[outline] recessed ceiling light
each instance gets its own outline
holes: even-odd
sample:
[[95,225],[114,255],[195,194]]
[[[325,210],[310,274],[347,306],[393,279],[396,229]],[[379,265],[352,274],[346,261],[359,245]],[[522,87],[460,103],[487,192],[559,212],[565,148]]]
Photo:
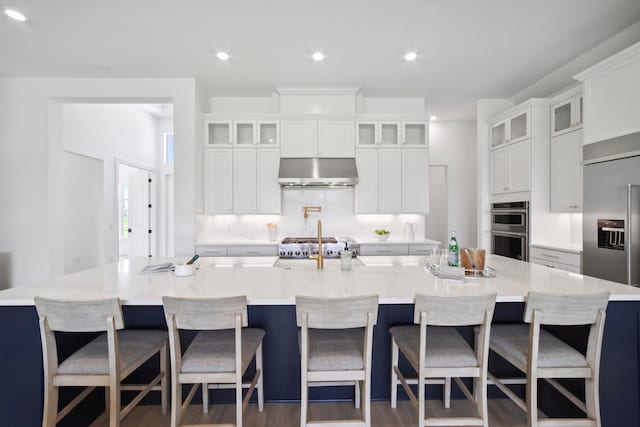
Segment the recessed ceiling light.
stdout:
[[431,115],[429,119],[429,120],[433,121],[437,120],[437,116],[433,115]]
[[416,59],[417,57],[417,53],[415,52],[410,52],[405,55],[405,60],[408,61],[412,61]]
[[21,22],[25,22],[26,21],[26,17],[21,13],[15,10],[9,9],[4,9],[5,14],[13,19]]
[[312,58],[316,61],[322,61],[324,58],[324,54],[321,52],[315,52],[312,56]]
[[229,54],[223,51],[219,51],[218,53],[217,51],[217,57],[221,60],[225,61],[229,59]]

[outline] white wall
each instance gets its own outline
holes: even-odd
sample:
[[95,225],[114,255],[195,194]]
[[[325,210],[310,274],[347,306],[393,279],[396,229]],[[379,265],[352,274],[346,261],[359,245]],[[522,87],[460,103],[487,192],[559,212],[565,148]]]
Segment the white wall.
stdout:
[[448,237],[452,231],[456,231],[457,239],[461,247],[477,247],[476,225],[477,187],[476,123],[463,121],[457,122],[444,122],[432,121],[430,125],[430,162],[434,165],[447,165],[448,199]]
[[158,154],[157,158],[156,191],[156,201],[158,209],[156,211],[158,220],[156,224],[157,234],[157,253],[159,257],[173,256],[173,242],[175,238],[173,231],[173,224],[169,224],[169,221],[175,208],[172,201],[172,193],[169,195],[169,181],[174,179],[174,165],[165,163],[164,142],[165,134],[169,134],[173,133],[173,116],[156,118],[157,130],[157,150]]
[[72,153],[64,152],[64,273],[66,274],[96,267],[102,264],[104,257],[104,217],[106,213],[104,206],[104,161]]
[[11,286],[19,286],[62,274],[64,270],[63,248],[64,234],[62,225],[64,220],[63,193],[64,184],[63,173],[62,110],[59,100],[93,99],[98,102],[108,100],[119,102],[173,102],[177,144],[175,190],[176,218],[176,253],[185,256],[192,252],[195,241],[195,194],[197,190],[194,168],[195,163],[194,152],[202,117],[196,112],[202,108],[196,105],[196,86],[193,79],[79,79],[57,78],[0,78],[0,139],[4,152],[0,159],[0,192],[3,196],[3,206],[0,210],[0,253],[9,253],[11,258]]

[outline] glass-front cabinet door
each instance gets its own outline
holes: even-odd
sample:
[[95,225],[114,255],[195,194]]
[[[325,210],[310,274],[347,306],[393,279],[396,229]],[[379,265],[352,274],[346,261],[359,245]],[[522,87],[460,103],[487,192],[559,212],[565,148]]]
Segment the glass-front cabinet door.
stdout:
[[400,142],[400,131],[401,127],[399,122],[380,122],[380,144],[390,146],[399,146]]
[[583,117],[583,97],[581,93],[562,100],[558,102],[551,107],[552,132],[552,136],[556,136],[561,135],[567,132],[573,131],[582,127]]
[[373,121],[357,121],[356,124],[356,145],[361,146],[372,146],[376,144],[378,139],[378,134],[377,123]]
[[256,125],[255,121],[234,121],[234,140],[236,145],[243,146],[251,146],[255,144],[256,129]]
[[526,111],[509,118],[509,135],[506,142],[514,142],[522,140],[528,138],[529,134],[529,128],[528,111]]
[[428,122],[418,122],[420,121],[413,122],[405,121],[402,128],[403,132],[403,136],[402,140],[404,145],[421,146],[423,147],[428,145]]
[[257,141],[258,145],[263,146],[279,146],[279,121],[257,121],[257,132],[258,130]]
[[501,145],[506,142],[506,122],[501,122],[491,127],[491,147],[496,147]]
[[207,121],[205,130],[207,135],[206,134],[207,147],[219,147],[230,146],[232,143],[232,121]]

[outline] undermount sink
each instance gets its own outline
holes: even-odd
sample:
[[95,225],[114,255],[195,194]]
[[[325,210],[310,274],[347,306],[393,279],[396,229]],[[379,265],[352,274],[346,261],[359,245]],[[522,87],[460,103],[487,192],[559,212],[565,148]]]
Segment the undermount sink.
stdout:
[[[272,266],[279,268],[282,268],[288,270],[294,269],[311,270],[317,269],[317,264],[315,260],[300,258],[293,259],[285,258],[278,258]],[[340,258],[324,258],[324,269],[340,269],[341,262]],[[363,267],[366,266],[359,258],[352,258],[352,268]]]

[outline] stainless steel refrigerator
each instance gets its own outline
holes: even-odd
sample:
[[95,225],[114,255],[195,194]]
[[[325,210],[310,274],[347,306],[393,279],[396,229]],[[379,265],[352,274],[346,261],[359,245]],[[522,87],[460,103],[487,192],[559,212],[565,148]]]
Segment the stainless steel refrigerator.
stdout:
[[584,199],[583,220],[583,274],[634,286],[640,286],[640,132],[621,137],[583,146]]

